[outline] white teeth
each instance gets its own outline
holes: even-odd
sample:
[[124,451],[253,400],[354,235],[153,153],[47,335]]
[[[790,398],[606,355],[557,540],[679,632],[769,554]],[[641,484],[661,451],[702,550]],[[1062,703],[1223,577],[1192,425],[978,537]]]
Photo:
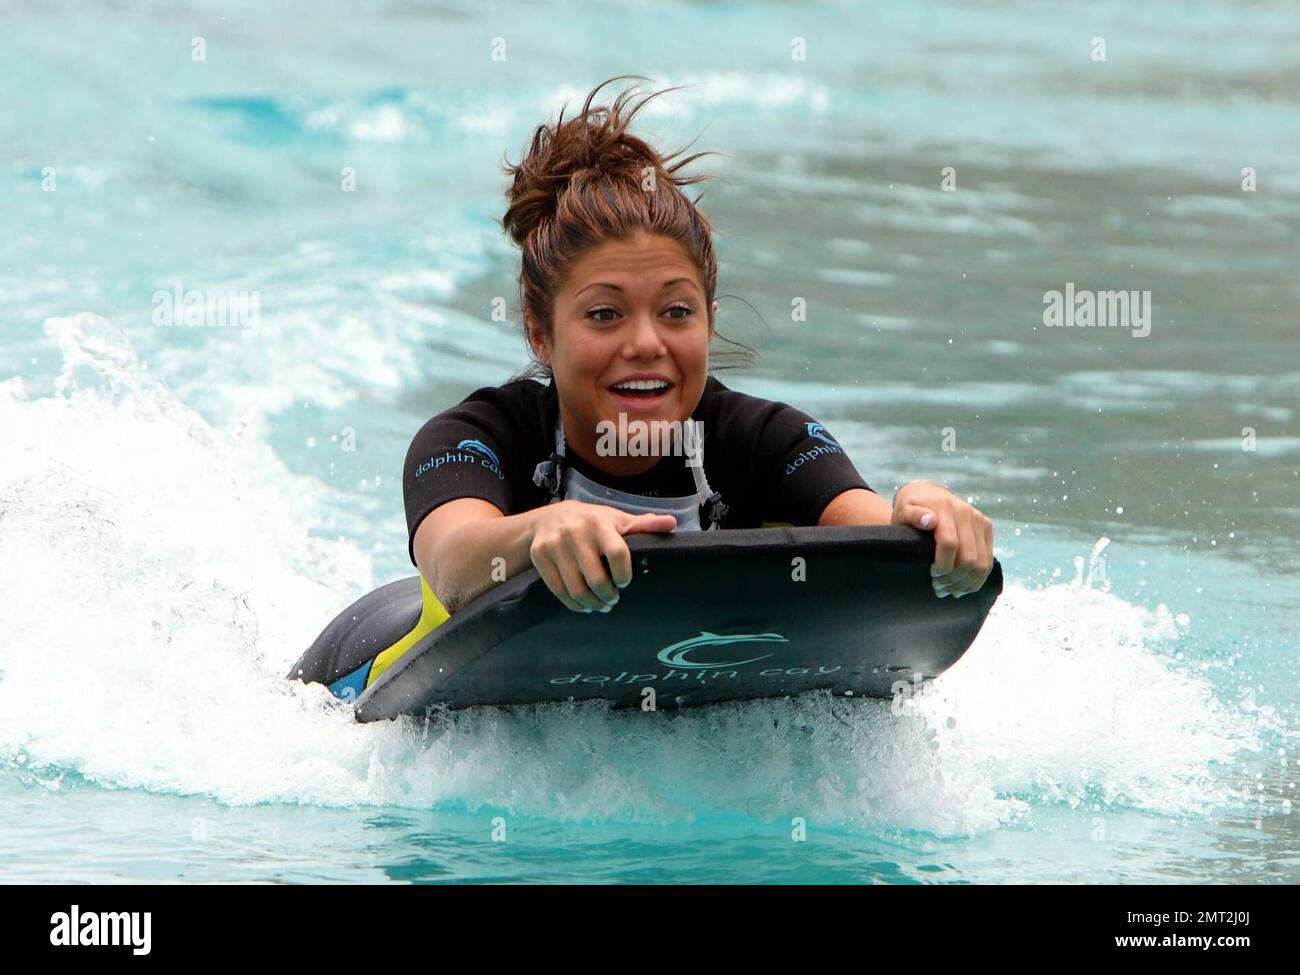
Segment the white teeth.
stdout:
[[646,391],[667,389],[669,385],[666,381],[658,380],[636,380],[615,385],[613,388],[619,390],[642,390]]

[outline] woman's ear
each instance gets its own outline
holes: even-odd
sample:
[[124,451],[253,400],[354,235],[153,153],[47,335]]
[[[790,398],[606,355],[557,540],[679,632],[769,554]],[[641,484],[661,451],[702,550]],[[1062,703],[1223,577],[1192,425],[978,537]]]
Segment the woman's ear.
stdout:
[[716,317],[719,306],[719,302],[715,299],[712,303],[711,307],[710,322],[710,336],[714,335],[715,329]]
[[538,326],[533,316],[525,310],[525,319],[527,334],[527,340],[534,355],[541,364],[549,367],[549,349],[544,331]]

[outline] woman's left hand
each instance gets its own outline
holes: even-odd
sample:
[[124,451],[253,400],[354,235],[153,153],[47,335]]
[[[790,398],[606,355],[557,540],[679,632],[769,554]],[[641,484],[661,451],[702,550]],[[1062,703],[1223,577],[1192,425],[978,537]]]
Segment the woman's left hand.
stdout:
[[935,560],[931,567],[932,582],[936,595],[941,598],[951,595],[957,598],[980,589],[991,572],[994,558],[992,522],[982,512],[941,485],[932,482],[919,481],[906,484],[895,494],[891,523],[933,531],[935,539]]

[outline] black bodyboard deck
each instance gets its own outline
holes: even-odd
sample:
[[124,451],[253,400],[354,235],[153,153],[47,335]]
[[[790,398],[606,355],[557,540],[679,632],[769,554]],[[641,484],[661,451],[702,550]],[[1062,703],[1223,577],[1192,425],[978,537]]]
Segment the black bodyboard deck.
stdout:
[[[404,655],[356,698],[355,714],[362,722],[425,714],[429,709],[606,699],[620,706],[642,706],[651,687],[658,708],[785,696],[820,689],[843,695],[890,697],[898,684],[937,676],[957,661],[971,645],[1003,586],[997,563],[981,591],[959,598],[936,599],[929,574],[934,548],[933,535],[900,526],[840,526],[836,527],[747,529],[665,536],[629,536],[635,577],[611,612],[576,613],[562,606],[533,569],[513,577],[468,604]],[[358,633],[370,617],[408,628],[420,611],[420,581],[413,577],[375,591],[340,616],[351,628],[351,638],[381,648],[403,633]],[[365,608],[366,599],[382,599],[384,606]]]

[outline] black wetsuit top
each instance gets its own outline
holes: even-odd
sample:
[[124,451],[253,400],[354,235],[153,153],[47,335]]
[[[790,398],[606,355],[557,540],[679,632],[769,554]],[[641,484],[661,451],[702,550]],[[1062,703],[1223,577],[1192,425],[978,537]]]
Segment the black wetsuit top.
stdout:
[[[704,472],[712,489],[719,492],[728,509],[720,528],[756,528],[767,522],[813,527],[830,501],[847,489],[868,488],[845,452],[821,425],[795,407],[735,392],[710,375],[693,418],[703,423]],[[491,502],[507,516],[544,506],[549,496],[533,482],[534,470],[554,452],[558,401],[553,385],[524,379],[475,391],[462,402],[427,421],[415,435],[406,456],[403,485],[411,561],[415,531],[425,516],[445,502],[460,498],[478,498]],[[620,491],[650,496],[681,497],[696,492],[692,475],[680,456],[663,458],[649,471],[630,477],[616,477],[592,467],[569,449],[564,462],[598,483]]]

